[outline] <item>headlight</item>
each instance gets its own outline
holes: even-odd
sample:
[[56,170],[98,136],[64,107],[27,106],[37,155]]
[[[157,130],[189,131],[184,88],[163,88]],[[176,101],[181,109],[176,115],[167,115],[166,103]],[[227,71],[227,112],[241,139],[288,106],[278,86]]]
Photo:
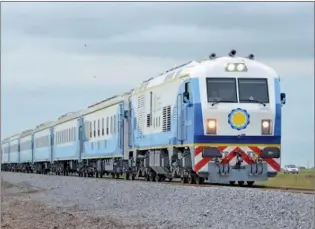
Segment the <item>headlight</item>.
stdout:
[[262,128],[261,126],[262,130],[262,135],[269,135],[273,134],[271,132],[271,120],[262,120]]
[[248,70],[246,65],[243,63],[230,63],[226,66],[225,70],[229,72],[247,72],[247,70]]
[[238,64],[237,67],[238,72],[239,71],[243,71],[245,69],[245,65],[243,64]]
[[207,122],[207,133],[210,134],[216,134],[216,132],[217,124],[215,119],[208,119]]
[[229,71],[234,71],[236,67],[235,64],[228,64],[227,69]]

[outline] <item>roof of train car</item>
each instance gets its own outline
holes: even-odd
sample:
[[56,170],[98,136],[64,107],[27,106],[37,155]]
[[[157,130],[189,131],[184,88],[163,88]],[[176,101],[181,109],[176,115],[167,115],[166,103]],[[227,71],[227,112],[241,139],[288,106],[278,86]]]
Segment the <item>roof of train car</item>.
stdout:
[[236,56],[232,57],[228,56],[221,56],[223,57],[218,57],[206,59],[195,61],[194,60],[175,67],[167,70],[159,75],[151,78],[142,82],[139,86],[132,91],[132,94],[135,94],[147,89],[167,82],[181,78],[189,77],[191,72],[195,67],[202,66],[205,64],[209,65],[210,64],[217,64],[219,63],[226,64],[228,61],[236,59],[244,61],[250,61],[252,65],[254,62],[255,64],[256,65],[262,67],[271,72],[275,73],[275,71],[270,67],[266,65],[261,62],[251,59],[247,57],[242,57]]
[[21,132],[19,137],[22,138],[33,134],[34,130],[35,129],[27,129],[29,130],[24,130],[22,133]]
[[[155,77],[152,77],[147,80],[143,81],[139,86],[123,94],[110,97],[106,99],[91,105],[84,109],[74,112],[70,112],[65,114],[61,116],[55,121],[49,121],[38,125],[35,129],[23,131],[23,132],[12,136],[5,139],[1,142],[9,141],[13,138],[18,136],[23,137],[27,136],[31,133],[35,133],[48,128],[74,119],[94,112],[101,109],[117,104],[123,101],[127,97],[133,94],[158,85],[173,80],[181,78],[188,77],[191,71],[194,67],[199,66],[205,63],[217,63],[217,61],[225,61],[235,57],[222,56],[224,57],[216,57],[212,59],[206,59],[198,61],[190,61],[167,70]],[[273,70],[260,62],[255,61],[256,63],[268,68]]]
[[8,140],[9,141],[13,141],[19,139],[19,137],[21,133],[16,133],[18,134],[15,134],[9,137]]
[[53,126],[55,126],[77,118],[83,115],[84,114],[84,110],[78,110],[80,111],[69,112],[60,116],[57,121],[54,122]]
[[150,88],[166,82],[181,78],[188,77],[189,75],[190,70],[194,67],[201,64],[197,61],[190,61],[183,64],[174,67],[163,72],[157,76],[144,81],[136,88],[132,91],[132,94],[138,93],[148,88]]
[[42,123],[36,126],[36,127],[33,131],[34,134],[38,132],[49,128],[52,127],[55,122],[56,121],[48,121],[43,123]]
[[84,110],[84,115],[86,115],[94,112],[101,109],[112,106],[113,105],[120,103],[126,99],[128,97],[129,97],[132,91],[132,90],[130,91],[120,95],[113,96],[101,101],[96,103],[89,106],[88,107],[88,108]]

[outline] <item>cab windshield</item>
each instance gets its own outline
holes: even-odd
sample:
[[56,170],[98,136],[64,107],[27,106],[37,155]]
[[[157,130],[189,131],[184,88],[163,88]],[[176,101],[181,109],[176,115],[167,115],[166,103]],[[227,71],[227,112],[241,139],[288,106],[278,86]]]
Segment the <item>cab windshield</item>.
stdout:
[[[239,79],[233,78],[206,78],[207,92],[207,96],[208,102],[219,102],[238,103],[236,102],[245,103],[263,103],[261,104],[269,103],[268,83],[267,79],[261,78],[237,78]],[[237,87],[238,85],[238,94],[237,91]],[[237,79],[237,86],[236,84]]]
[[237,103],[236,83],[236,79],[234,78],[207,78],[206,80],[207,88],[207,92],[208,102],[228,102]]
[[240,78],[238,79],[239,99],[240,103],[244,102],[246,103],[250,102],[254,102],[269,103],[269,99],[268,86],[267,79],[253,78]]

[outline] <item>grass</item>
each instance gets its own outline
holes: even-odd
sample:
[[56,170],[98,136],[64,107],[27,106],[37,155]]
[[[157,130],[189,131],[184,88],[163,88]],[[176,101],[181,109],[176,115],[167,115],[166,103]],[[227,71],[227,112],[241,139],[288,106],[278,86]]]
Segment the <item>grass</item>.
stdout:
[[274,186],[280,187],[297,188],[313,189],[314,191],[314,170],[300,170],[300,174],[285,174],[282,172],[278,173],[277,177],[272,178],[270,178],[265,182],[258,183],[261,185]]

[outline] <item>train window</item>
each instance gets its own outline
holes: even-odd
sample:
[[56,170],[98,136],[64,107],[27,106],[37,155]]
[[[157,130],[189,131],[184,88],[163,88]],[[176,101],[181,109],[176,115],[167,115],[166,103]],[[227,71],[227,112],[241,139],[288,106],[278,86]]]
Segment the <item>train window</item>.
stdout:
[[208,102],[221,102],[236,103],[237,101],[236,83],[236,79],[234,78],[207,78],[206,80],[207,88],[207,92]]
[[114,135],[116,133],[117,129],[116,116],[115,114],[113,117],[113,129]]
[[101,135],[100,130],[101,129],[100,122],[100,118],[98,121],[98,136],[100,136]]
[[92,122],[90,122],[90,138],[92,138]]
[[110,116],[110,121],[109,134],[112,134],[113,132],[113,116]]
[[107,117],[106,120],[106,133],[108,136],[109,132],[109,117]]
[[102,118],[102,136],[104,136],[104,118]]
[[240,102],[253,103],[261,102],[262,103],[269,103],[268,83],[267,79],[261,78],[239,78],[238,80],[239,96],[239,100]]
[[94,132],[93,130],[94,135],[93,133],[94,137],[96,137],[96,121],[94,119],[94,130],[93,128]]

